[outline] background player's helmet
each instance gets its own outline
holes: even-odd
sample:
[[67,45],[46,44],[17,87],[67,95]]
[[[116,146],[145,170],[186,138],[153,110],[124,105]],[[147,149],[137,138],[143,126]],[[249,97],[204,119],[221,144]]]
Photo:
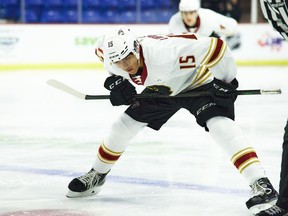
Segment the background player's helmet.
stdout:
[[200,4],[199,0],[181,0],[179,4],[179,11],[198,11],[199,7],[200,9]]
[[139,44],[136,38],[129,28],[125,26],[120,26],[111,32],[106,35],[105,34],[103,50],[104,49],[105,58],[110,60],[113,64],[114,63],[123,59],[131,53],[135,55],[138,60],[139,58]]

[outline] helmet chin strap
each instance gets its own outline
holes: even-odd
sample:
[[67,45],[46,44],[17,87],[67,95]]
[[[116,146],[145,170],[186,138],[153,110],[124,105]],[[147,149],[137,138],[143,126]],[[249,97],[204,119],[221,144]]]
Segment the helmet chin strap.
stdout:
[[137,58],[138,69],[136,73],[133,75],[131,76],[133,77],[138,76],[142,74],[143,68],[141,64],[141,60],[140,53],[139,54],[139,58]]

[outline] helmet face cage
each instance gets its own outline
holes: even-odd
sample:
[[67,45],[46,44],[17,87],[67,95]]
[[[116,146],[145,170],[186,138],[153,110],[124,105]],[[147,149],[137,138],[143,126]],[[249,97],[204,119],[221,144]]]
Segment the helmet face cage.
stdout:
[[123,59],[131,53],[135,55],[138,60],[139,58],[139,44],[135,36],[131,33],[130,29],[129,29],[124,26],[125,27],[118,28],[115,30],[110,34],[105,36],[104,43],[104,52],[108,60],[114,63]]
[[198,0],[181,0],[179,4],[179,11],[183,12],[194,11],[198,11],[200,7],[200,1]]

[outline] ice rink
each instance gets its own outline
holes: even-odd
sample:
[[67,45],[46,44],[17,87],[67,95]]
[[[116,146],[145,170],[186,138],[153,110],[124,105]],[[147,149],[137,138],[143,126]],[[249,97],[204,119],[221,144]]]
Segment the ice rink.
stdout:
[[[133,139],[125,152],[111,171],[104,186],[99,194],[89,198],[69,199],[65,197],[68,183],[74,178],[90,170],[96,156],[100,141],[114,119],[124,111],[125,107],[113,107],[108,100],[98,100],[84,101],[46,85],[47,79],[57,79],[85,93],[94,94],[109,94],[104,88],[103,83],[107,74],[101,69],[94,70],[64,70],[0,71],[0,80],[0,216],[61,216],[65,215],[90,216],[156,216],[173,215],[186,216],[190,215],[217,216],[247,216],[252,215],[246,208],[245,203],[250,195],[249,186],[219,147],[215,144],[210,135],[197,125],[193,116],[184,110],[179,112],[158,132],[146,128]],[[281,95],[239,96],[236,102],[236,121],[256,149],[270,179],[278,190],[283,130],[288,116],[288,95]],[[276,88],[288,89],[288,67],[239,67],[238,78],[240,85],[239,89]]]

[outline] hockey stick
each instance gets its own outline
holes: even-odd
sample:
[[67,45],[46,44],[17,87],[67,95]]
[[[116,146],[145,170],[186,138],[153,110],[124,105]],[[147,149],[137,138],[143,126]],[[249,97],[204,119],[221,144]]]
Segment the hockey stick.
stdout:
[[[63,91],[76,97],[80,99],[87,100],[110,99],[109,98],[111,97],[108,95],[90,95],[84,94],[78,91],[63,83],[53,79],[47,80],[47,84],[55,88]],[[148,93],[138,94],[133,97],[140,98],[165,98],[178,97],[176,98],[183,97],[193,97],[210,96],[211,94],[210,92],[202,91],[194,91],[196,92],[183,93],[179,95],[173,96],[154,94],[146,94]],[[237,91],[238,95],[264,95],[277,94],[281,94],[281,89],[270,89],[272,90],[264,89],[254,89],[252,90],[239,90]]]

